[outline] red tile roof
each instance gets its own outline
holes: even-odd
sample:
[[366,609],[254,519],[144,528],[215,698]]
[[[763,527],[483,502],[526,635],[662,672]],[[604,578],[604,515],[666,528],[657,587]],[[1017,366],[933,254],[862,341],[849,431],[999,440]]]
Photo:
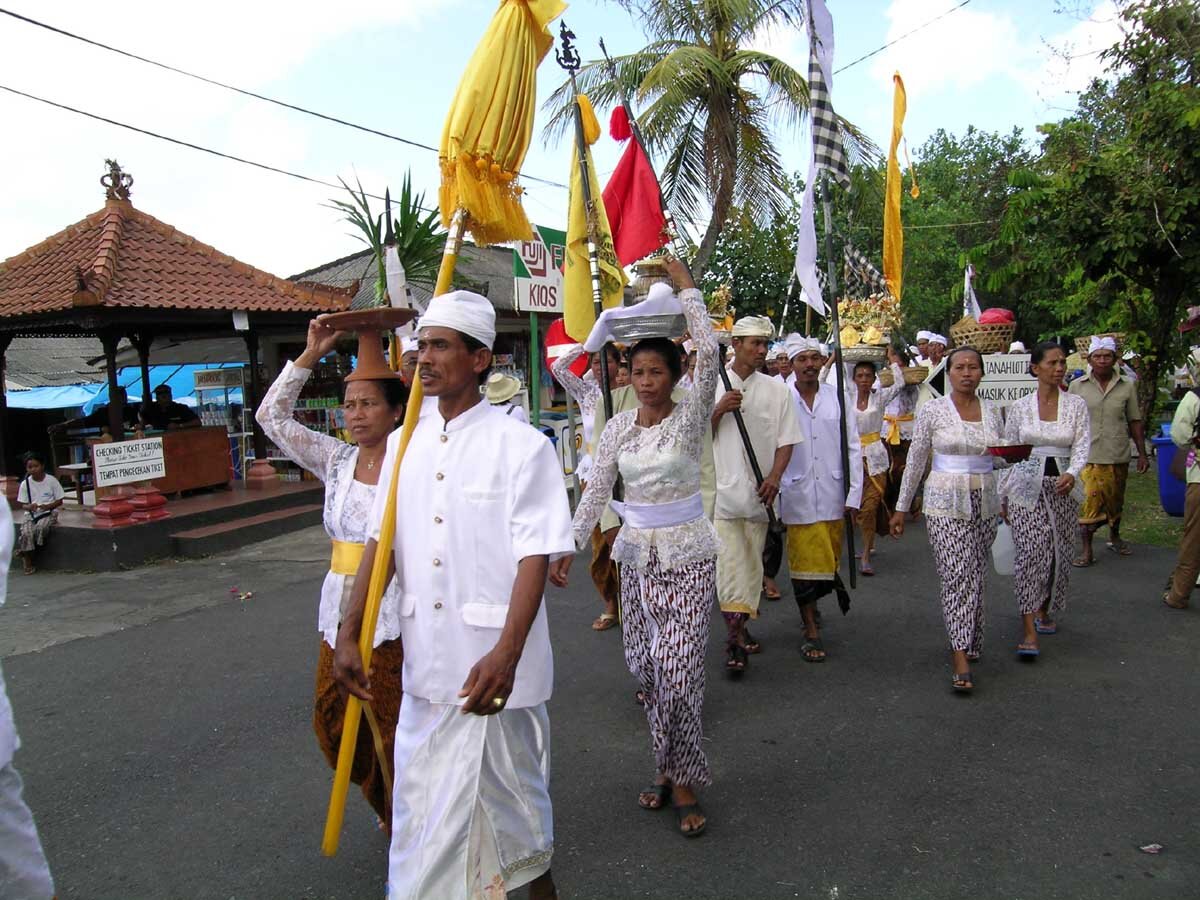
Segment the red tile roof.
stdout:
[[347,309],[358,285],[348,289],[296,283],[274,276],[228,256],[133,207],[129,200],[110,199],[103,209],[0,264],[0,318],[66,311],[81,307],[136,309],[179,309],[263,312],[329,312]]

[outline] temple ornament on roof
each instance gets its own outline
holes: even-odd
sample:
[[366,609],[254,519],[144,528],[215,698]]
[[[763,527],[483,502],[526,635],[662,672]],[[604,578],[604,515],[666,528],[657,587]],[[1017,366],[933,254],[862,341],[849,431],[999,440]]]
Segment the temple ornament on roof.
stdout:
[[132,176],[123,172],[118,162],[112,159],[106,159],[105,162],[108,168],[107,174],[101,177],[100,182],[106,189],[106,199],[111,200],[129,200],[131,187],[133,182]]

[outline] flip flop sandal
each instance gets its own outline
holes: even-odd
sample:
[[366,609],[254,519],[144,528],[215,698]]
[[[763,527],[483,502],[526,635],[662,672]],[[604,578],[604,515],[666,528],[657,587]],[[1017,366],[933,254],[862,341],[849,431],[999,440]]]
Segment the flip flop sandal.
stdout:
[[805,661],[812,663],[822,663],[827,659],[820,638],[807,638],[801,648],[801,652]]
[[745,649],[735,644],[729,647],[727,651],[726,670],[730,675],[739,675],[743,674],[746,668],[747,656]]
[[693,804],[673,807],[675,811],[680,833],[687,838],[694,838],[700,836],[704,831],[707,824],[707,820],[702,821],[700,825],[690,830],[685,830],[683,826],[684,820],[689,816],[695,814],[703,816],[705,815],[700,805],[697,803]]
[[761,645],[749,632],[746,628],[743,633],[745,642],[742,646],[746,653],[750,655],[760,654],[763,651]]
[[773,592],[765,589],[763,590],[764,595],[768,601],[777,601],[781,599],[781,594],[777,588]]
[[1189,604],[1185,602],[1182,603],[1172,602],[1169,592],[1162,595],[1162,602],[1170,608],[1179,610],[1188,609]]
[[952,673],[952,686],[955,691],[961,693],[968,693],[972,692],[974,687],[972,674],[969,670],[964,673]]
[[1095,559],[1088,560],[1082,557],[1077,558],[1073,559],[1071,563],[1073,567],[1082,568],[1089,567],[1095,564]]
[[1038,647],[1022,642],[1017,645],[1017,657],[1024,659],[1034,659],[1039,656],[1040,652]]
[[1132,556],[1132,551],[1127,542],[1123,540],[1113,542],[1106,542],[1106,547],[1110,550],[1121,556]]
[[1035,629],[1038,634],[1049,635],[1056,634],[1058,629],[1057,623],[1053,622],[1049,622],[1040,618],[1035,618]]
[[864,563],[860,562],[859,569],[861,574],[865,576],[874,576],[875,572],[872,565],[869,563]]
[[[671,786],[668,782],[667,784],[656,784],[641,790],[638,797],[638,804],[640,808],[650,811],[656,811],[664,808],[667,804],[672,790]],[[643,802],[642,797],[646,795],[653,795],[657,801],[657,805],[648,805]]]
[[609,630],[616,626],[617,622],[617,618],[616,614],[603,613],[592,624],[592,630],[599,632]]

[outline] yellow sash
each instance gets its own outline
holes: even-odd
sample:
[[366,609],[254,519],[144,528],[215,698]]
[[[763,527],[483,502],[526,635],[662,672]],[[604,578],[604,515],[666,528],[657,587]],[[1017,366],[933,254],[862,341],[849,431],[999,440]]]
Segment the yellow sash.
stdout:
[[899,416],[884,416],[885,420],[890,423],[887,439],[887,443],[894,445],[899,445],[901,441],[900,423],[914,421],[914,415],[910,413]]
[[880,441],[881,437],[879,431],[871,433],[860,435],[860,445],[865,447]]
[[365,550],[365,544],[340,541],[335,539],[332,543],[332,553],[330,565],[330,570],[335,574],[346,576],[352,576],[356,575]]

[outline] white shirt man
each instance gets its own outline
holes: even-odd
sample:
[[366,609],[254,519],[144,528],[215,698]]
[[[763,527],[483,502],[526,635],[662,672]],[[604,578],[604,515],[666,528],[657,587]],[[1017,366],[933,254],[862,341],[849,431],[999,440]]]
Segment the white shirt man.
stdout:
[[[843,421],[836,387],[820,383],[821,350],[818,341],[793,335],[786,342],[797,376],[790,391],[802,439],[794,448],[781,485],[781,516],[788,529],[787,551],[794,593],[804,619],[806,641],[801,649],[807,662],[822,662],[825,658],[815,614],[816,600],[836,589],[844,610],[850,602],[837,576],[846,509],[857,509],[861,501],[862,473],[859,437],[850,417]],[[849,490],[845,488],[842,449],[843,432],[848,443],[849,469]]]
[[[533,896],[552,896],[549,868],[554,843],[549,788],[549,725],[545,705],[551,694],[553,669],[546,614],[541,597],[548,562],[574,551],[569,508],[557,459],[546,436],[493,408],[478,394],[477,381],[460,391],[453,384],[462,355],[455,343],[466,334],[483,347],[467,351],[478,372],[494,337],[494,313],[487,299],[462,291],[434,298],[421,321],[418,377],[439,403],[418,421],[400,467],[397,497],[403,510],[392,549],[400,598],[399,618],[405,651],[401,710],[396,734],[393,833],[389,855],[388,900],[500,896],[532,881]],[[391,488],[400,432],[389,438],[369,531],[377,542]],[[355,640],[362,614],[357,591],[338,639],[338,666]],[[374,540],[363,560],[374,559]]]
[[[757,616],[763,585],[763,553],[769,523],[765,503],[774,503],[793,445],[801,439],[787,385],[758,371],[765,360],[773,327],[766,317],[743,317],[732,329],[733,360],[726,370],[730,391],[720,382],[716,388],[716,403],[712,417],[714,435],[713,446],[717,485],[714,522],[721,543],[717,564],[717,597],[727,625],[727,669],[733,674],[745,670],[747,653],[758,652],[759,647],[746,629],[746,619]],[[759,488],[733,414],[740,410],[763,482]]]

